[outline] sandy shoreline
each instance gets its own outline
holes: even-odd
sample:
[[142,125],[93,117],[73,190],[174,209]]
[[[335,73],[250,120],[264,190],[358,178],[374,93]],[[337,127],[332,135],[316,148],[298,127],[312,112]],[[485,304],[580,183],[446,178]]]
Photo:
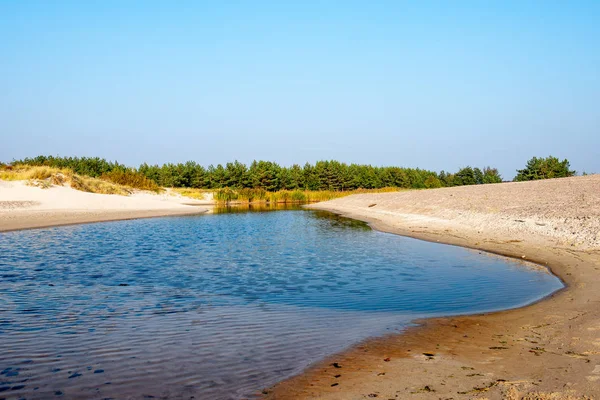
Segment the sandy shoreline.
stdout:
[[196,201],[169,193],[159,195],[148,193],[137,193],[130,196],[109,195],[86,193],[69,188],[56,186],[46,189],[28,186],[23,181],[12,182],[0,181],[0,232],[56,226],[133,219],[201,214],[209,211],[213,207],[205,202]]
[[195,207],[197,210],[136,210],[120,211],[108,210],[64,212],[56,211],[37,211],[15,212],[11,213],[10,217],[4,217],[0,212],[0,232],[16,231],[21,230],[46,228],[50,227],[105,222],[150,218],[195,215],[209,212],[205,209]]
[[417,321],[418,325],[401,334],[368,340],[312,366],[302,374],[280,383],[267,391],[266,397],[272,399],[364,399],[368,398],[401,399],[600,399],[600,289],[600,175],[543,181],[396,193],[357,195],[310,206],[367,222],[375,229],[420,239],[471,248],[535,262],[546,266],[566,284],[567,288],[542,301],[523,308],[481,315],[440,318]]
[[[524,308],[483,315],[428,319],[402,334],[372,339],[314,365],[304,373],[283,382],[268,391],[266,397],[276,399],[359,399],[370,398],[399,399],[561,399],[600,398],[600,291],[596,289],[600,283],[600,175],[546,181],[379,194],[356,195],[310,206],[368,222],[375,229],[425,240],[472,248],[535,262],[550,268],[569,287],[543,301]],[[209,211],[210,205],[170,194],[158,195],[141,193],[129,197],[85,193],[62,187],[43,189],[26,186],[23,182],[0,182],[0,231],[138,218],[196,214]]]

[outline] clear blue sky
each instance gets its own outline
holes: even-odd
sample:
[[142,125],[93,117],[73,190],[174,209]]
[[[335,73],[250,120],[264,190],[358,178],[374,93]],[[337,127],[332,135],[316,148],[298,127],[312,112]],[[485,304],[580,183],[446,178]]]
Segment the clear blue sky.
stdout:
[[54,1],[0,0],[0,161],[41,154],[99,156],[133,165],[194,160],[204,165],[264,158],[285,165],[328,159],[378,165],[396,165],[453,171],[462,166],[496,166],[508,180],[532,155],[568,158],[577,171],[600,171],[600,1],[248,1]]

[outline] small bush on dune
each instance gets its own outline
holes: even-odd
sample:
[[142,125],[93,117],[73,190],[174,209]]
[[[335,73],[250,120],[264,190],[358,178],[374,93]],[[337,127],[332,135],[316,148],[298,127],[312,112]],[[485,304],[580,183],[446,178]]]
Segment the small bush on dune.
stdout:
[[50,178],[52,184],[61,186],[71,181],[72,179],[72,174],[68,174],[56,173],[58,174],[53,174]]
[[162,189],[152,180],[149,179],[144,175],[136,171],[116,169],[101,175],[100,179],[117,184],[128,186],[132,188],[143,190],[148,190],[158,192]]

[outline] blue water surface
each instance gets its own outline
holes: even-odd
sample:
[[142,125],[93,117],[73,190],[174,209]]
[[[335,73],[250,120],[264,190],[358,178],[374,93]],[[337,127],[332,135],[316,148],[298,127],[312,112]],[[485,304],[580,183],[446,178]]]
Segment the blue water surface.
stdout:
[[302,211],[252,212],[126,221],[15,232],[0,234],[0,390],[0,397],[41,398],[66,395],[70,398],[87,398],[163,396],[169,398],[241,398],[299,371],[320,358],[366,338],[400,329],[417,317],[491,311],[520,306],[536,300],[562,287],[561,282],[544,268],[470,250],[373,231],[363,223],[320,212]]

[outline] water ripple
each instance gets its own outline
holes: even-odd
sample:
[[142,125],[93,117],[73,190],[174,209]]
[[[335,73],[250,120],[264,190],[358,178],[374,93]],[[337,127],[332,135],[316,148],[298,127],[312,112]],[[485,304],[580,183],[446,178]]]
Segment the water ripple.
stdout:
[[234,399],[250,396],[262,388],[297,372],[326,355],[369,337],[400,329],[415,317],[489,311],[527,304],[561,287],[559,280],[546,272],[517,262],[454,247],[428,243],[372,231],[364,224],[323,213],[284,211],[275,213],[242,213],[116,222],[0,234],[0,398],[140,398],[144,397]]

